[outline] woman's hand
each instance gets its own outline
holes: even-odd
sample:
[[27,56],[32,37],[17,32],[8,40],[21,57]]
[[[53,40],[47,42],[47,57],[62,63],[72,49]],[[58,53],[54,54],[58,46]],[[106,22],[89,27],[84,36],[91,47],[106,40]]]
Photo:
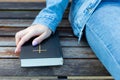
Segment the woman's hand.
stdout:
[[15,53],[19,53],[21,50],[21,46],[30,39],[35,36],[39,36],[37,37],[32,41],[32,45],[34,46],[37,45],[37,44],[42,42],[42,41],[50,36],[52,32],[48,27],[38,24],[34,25],[33,25],[27,28],[16,33],[15,38],[16,42],[16,46]]

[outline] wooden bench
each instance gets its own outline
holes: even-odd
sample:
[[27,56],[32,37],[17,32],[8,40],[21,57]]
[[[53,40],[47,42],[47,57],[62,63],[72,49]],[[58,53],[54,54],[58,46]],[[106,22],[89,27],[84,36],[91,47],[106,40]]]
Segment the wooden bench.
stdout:
[[90,48],[84,36],[80,44],[77,44],[77,38],[74,36],[71,28],[67,18],[68,16],[69,9],[67,9],[65,13],[62,21],[57,29],[59,31],[60,35],[59,34],[60,38],[61,44],[64,57],[64,64],[63,66],[51,67],[46,67],[26,68],[21,68],[20,65],[19,55],[18,54],[14,54],[15,45],[15,41],[14,37],[16,32],[30,26],[33,21],[35,17],[41,9],[45,7],[45,2],[25,2],[27,3],[21,2],[14,2],[16,3],[10,2],[0,2],[0,80],[4,80],[2,79],[9,80],[38,80],[40,79],[45,80],[49,79],[53,80],[60,79],[71,79],[76,80],[74,79],[85,80],[95,80],[93,79],[100,80],[113,80],[113,79],[101,63],[96,57],[93,52]]

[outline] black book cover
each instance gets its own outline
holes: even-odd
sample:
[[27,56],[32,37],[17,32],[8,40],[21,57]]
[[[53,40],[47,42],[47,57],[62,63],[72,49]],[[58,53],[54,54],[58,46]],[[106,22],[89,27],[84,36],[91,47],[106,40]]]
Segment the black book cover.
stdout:
[[41,43],[36,46],[33,47],[32,44],[32,42],[34,38],[31,39],[23,45],[21,51],[20,55],[21,63],[21,67],[25,67],[40,66],[49,66],[58,65],[62,65],[63,63],[63,58],[62,51],[59,38],[58,33],[54,33],[56,34],[50,36],[49,38],[45,40]]

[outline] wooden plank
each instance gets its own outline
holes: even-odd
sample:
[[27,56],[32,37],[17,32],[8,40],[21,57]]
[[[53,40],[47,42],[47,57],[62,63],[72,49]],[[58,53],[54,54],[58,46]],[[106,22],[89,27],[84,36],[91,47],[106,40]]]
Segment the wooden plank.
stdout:
[[72,47],[88,47],[89,46],[88,43],[87,43],[85,38],[82,38],[79,44],[78,43],[78,38],[61,38],[61,46],[65,46],[69,47],[67,46]]
[[39,12],[40,11],[0,11],[0,19],[34,19],[37,15]]
[[[38,15],[39,11],[0,11],[0,19],[33,19]],[[68,12],[66,12],[63,16],[64,19],[67,19],[68,17]]]
[[16,54],[14,53],[15,47],[0,47],[0,58],[1,58],[5,59],[6,57],[6,59],[11,58],[11,59],[18,58],[19,58],[19,54]]
[[114,80],[112,76],[68,76],[68,79],[71,80]]
[[35,10],[39,11],[45,7],[46,5],[46,3],[44,2],[26,2],[28,3],[24,2],[0,2],[0,11],[4,11],[2,10],[6,11],[13,10],[20,10],[18,11],[23,10],[32,10],[37,11]]
[[36,76],[38,77],[33,76],[29,77],[21,76],[0,76],[0,80],[57,80],[57,76]]
[[86,76],[84,75],[89,76],[109,76],[109,74],[103,66],[98,60],[88,59],[64,59],[64,64],[63,66],[51,67],[38,67],[34,68],[36,67],[32,68],[21,68],[20,65],[20,60],[18,59],[0,59],[0,64],[1,62],[0,69],[0,76],[47,76],[45,75],[54,76]]
[[[57,77],[58,76],[39,76],[35,77],[33,76],[29,77],[21,76],[11,76],[13,77],[9,76],[0,76],[0,80],[58,80]],[[67,79],[65,80],[69,79],[67,80],[114,80],[112,76],[67,76]],[[62,79],[60,80],[64,80],[66,79]]]
[[4,27],[13,28],[19,28],[17,27],[21,28],[24,28],[30,26],[34,20],[35,19],[0,19],[0,27],[3,28],[1,27],[6,28]]
[[[14,37],[17,31],[18,33],[19,30],[23,30],[18,28],[16,29],[18,30],[14,29],[7,29],[3,30],[5,29],[1,30],[0,28],[1,33],[0,31],[0,36],[6,37],[4,36],[10,37],[10,36]],[[59,36],[62,37],[71,37],[69,38],[74,37],[75,37],[73,34],[73,33],[66,31],[68,30],[62,31],[59,30]],[[6,31],[7,30],[9,31]],[[64,32],[64,33],[63,34],[63,32]]]
[[[2,37],[8,36],[6,37],[13,36],[11,37],[15,36],[16,32],[20,31],[18,30],[20,29],[16,30],[15,28],[15,30],[16,31],[12,32],[14,29],[13,28],[10,32],[8,29],[8,32],[4,30],[0,30],[1,32],[0,31],[0,36],[4,36]],[[63,31],[60,32],[59,30],[59,33],[60,37],[74,37],[74,35],[72,33],[68,32],[66,31],[68,30],[64,30],[67,32],[62,33]]]
[[16,32],[19,32],[17,31],[24,29],[22,28],[8,28],[0,27],[0,36],[15,36]]
[[6,47],[4,46],[11,47],[15,47],[15,38],[13,37],[0,37],[0,47]]
[[[85,39],[82,39],[79,45],[78,43],[77,40],[78,42],[77,38],[60,38],[60,40],[61,46],[66,47],[88,47],[88,44]],[[7,46],[11,47],[15,47],[15,41],[14,37],[0,37],[0,47],[4,47]]]
[[[0,19],[0,27],[5,27],[16,28],[20,27],[18,28],[25,28],[31,25],[34,20],[35,19]],[[70,27],[70,24],[68,20],[67,19],[63,19],[59,25],[57,26],[60,27]]]
[[[0,30],[0,36],[15,36],[16,32],[20,31],[21,30],[22,30],[26,28],[14,28],[4,27],[6,26],[2,27],[1,25]],[[60,35],[61,36],[65,36],[74,37],[73,33],[72,32],[71,27],[70,29],[68,28],[64,28],[60,27],[58,28]]]
[[0,2],[45,2],[45,0],[0,0]]
[[[68,47],[62,47],[62,50],[64,58],[69,59],[87,59],[87,58],[91,59],[89,58],[94,59],[92,58],[97,59],[93,52],[92,51],[89,47],[81,47],[77,48],[73,47],[74,48]],[[7,46],[9,47],[1,47],[0,50],[0,58],[4,58],[2,59],[8,58],[12,59],[17,58],[19,58],[19,54],[16,54],[14,53],[15,47],[11,47]]]
[[[24,10],[28,10],[26,11],[30,10],[39,11],[44,8],[46,7],[46,3],[44,2],[26,2],[28,3],[24,2],[0,2],[0,11],[7,11],[14,10],[12,11],[18,10],[16,11],[20,10],[18,11]],[[70,3],[69,3],[67,8],[66,11],[69,11]]]
[[85,59],[89,58],[94,59],[92,58],[96,59],[97,59],[97,58],[94,53],[91,49],[90,47],[77,47],[79,48],[75,47],[70,48],[72,47],[62,47],[63,54],[64,58],[69,58],[67,59],[72,58],[77,59],[81,58],[79,59]]

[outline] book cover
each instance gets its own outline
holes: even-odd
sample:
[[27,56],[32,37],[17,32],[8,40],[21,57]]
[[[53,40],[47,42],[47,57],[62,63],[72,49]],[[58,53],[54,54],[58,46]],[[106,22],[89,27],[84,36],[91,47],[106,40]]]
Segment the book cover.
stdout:
[[32,42],[34,38],[31,39],[23,45],[21,51],[20,55],[21,67],[31,67],[46,66],[52,66],[63,65],[63,56],[61,47],[59,38],[58,33],[54,33],[56,34],[50,36],[49,38],[45,40],[41,43],[36,46],[33,47],[32,44]]

